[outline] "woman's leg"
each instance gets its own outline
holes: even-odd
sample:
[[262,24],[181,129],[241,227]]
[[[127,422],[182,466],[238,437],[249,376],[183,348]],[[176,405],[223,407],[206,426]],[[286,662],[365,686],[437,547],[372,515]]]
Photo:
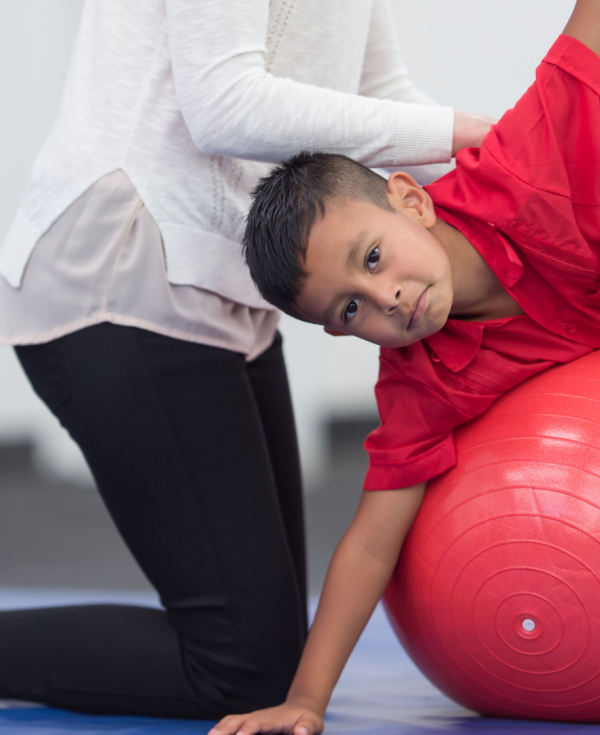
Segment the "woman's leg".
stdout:
[[303,611],[307,611],[306,591],[307,585],[303,498],[299,455],[293,410],[283,355],[281,334],[277,333],[272,346],[258,359],[248,364],[247,370],[254,392],[266,438],[278,496],[280,509],[303,603]]
[[[302,519],[294,435],[289,408],[277,418],[277,408],[256,385],[275,384],[274,399],[283,400],[285,379],[278,344],[249,366],[239,354],[173,339],[137,329],[101,324],[44,345],[16,349],[33,386],[82,448],[105,502],[128,546],[159,593],[166,612],[126,606],[91,606],[0,613],[0,696],[28,698],[79,711],[208,718],[276,703],[284,697],[298,661],[305,635],[305,605],[301,540]],[[279,438],[271,436],[279,421]]]

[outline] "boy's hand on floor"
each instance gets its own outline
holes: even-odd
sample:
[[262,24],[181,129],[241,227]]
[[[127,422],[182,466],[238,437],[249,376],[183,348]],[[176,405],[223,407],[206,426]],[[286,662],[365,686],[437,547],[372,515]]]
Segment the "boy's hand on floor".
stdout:
[[269,733],[273,735],[280,733],[287,735],[320,735],[324,729],[324,723],[322,717],[309,706],[304,706],[298,702],[288,701],[282,705],[241,715],[233,715],[223,718],[214,728],[209,731],[208,735],[254,735],[258,733]]
[[458,151],[462,148],[469,147],[479,147],[484,138],[490,130],[492,126],[498,122],[497,119],[482,115],[454,111],[454,126],[452,156],[455,156]]

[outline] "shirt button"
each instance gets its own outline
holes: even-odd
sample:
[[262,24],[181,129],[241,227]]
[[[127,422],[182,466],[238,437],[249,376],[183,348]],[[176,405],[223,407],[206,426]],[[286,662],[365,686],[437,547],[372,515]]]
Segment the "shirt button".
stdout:
[[496,227],[496,225],[495,224],[491,222],[487,222],[487,225],[491,228],[495,229]]
[[568,322],[570,323],[565,323],[562,325],[565,331],[569,334],[574,334],[577,330],[577,328],[573,322]]
[[432,354],[431,357],[432,361],[435,362],[440,362],[441,360],[436,354]]

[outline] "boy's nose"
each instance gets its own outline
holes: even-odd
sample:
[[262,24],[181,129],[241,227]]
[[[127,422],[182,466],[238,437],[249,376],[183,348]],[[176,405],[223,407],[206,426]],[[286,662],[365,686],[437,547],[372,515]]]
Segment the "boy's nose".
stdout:
[[386,289],[380,289],[378,292],[378,302],[381,309],[388,314],[389,314],[397,309],[400,299],[401,291],[396,284]]

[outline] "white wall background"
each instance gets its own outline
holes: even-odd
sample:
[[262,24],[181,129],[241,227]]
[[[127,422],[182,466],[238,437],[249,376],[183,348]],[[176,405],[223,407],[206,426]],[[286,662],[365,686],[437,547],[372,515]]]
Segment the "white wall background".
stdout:
[[[574,0],[504,0],[498,3],[487,0],[393,0],[405,59],[417,83],[440,103],[463,109],[499,116],[512,105],[533,80],[535,67],[567,21]],[[55,114],[83,0],[3,0],[0,6],[0,241],[4,236],[27,179],[29,169]],[[282,324],[305,469],[310,477],[318,473],[323,461],[322,423],[328,416],[367,414],[374,411],[373,388],[377,372],[377,348],[350,338],[329,338],[320,329],[285,318]],[[30,437],[35,441],[41,468],[67,478],[85,478],[86,470],[76,448],[32,393],[10,349],[0,347],[0,443]]]
[[[57,108],[82,7],[82,0],[0,0],[0,242],[6,232],[25,186],[33,160],[51,125]],[[76,447],[51,415],[32,392],[10,348],[0,346],[0,443],[30,438],[35,441],[38,460],[41,468],[67,478],[79,479],[87,477],[87,470]]]

